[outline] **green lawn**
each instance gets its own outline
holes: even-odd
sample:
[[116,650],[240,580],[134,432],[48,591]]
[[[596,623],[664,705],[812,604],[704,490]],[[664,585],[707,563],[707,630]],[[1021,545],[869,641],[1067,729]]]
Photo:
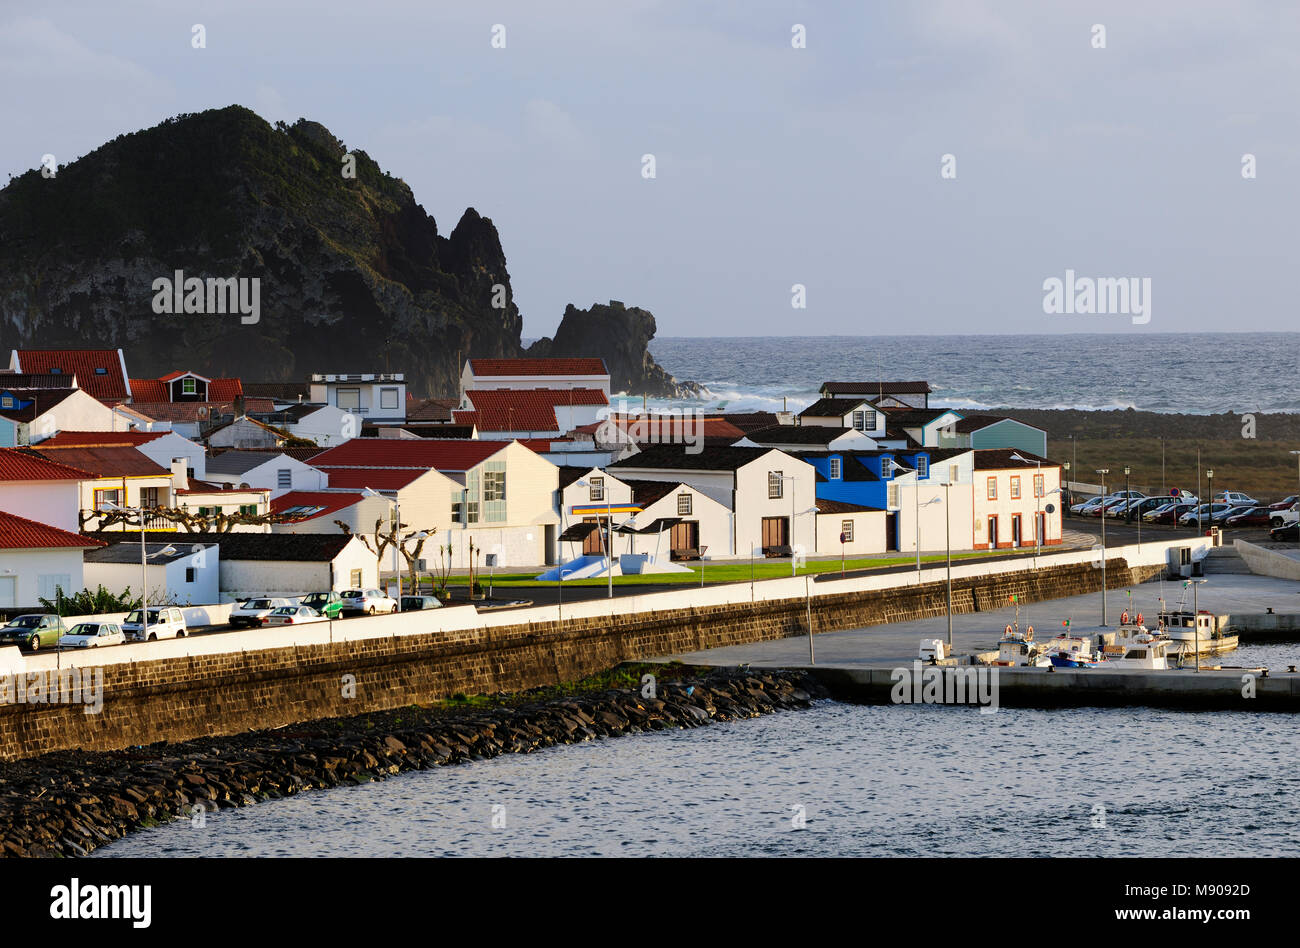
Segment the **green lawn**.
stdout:
[[[754,562],[752,570],[749,561],[730,561],[723,563],[689,563],[692,572],[614,576],[614,585],[658,585],[667,584],[700,585],[702,570],[704,583],[748,582],[752,579],[759,580],[792,576],[790,561],[761,559]],[[883,557],[848,559],[844,568],[848,571],[913,564],[917,561],[914,554]],[[490,582],[495,587],[529,587],[557,585],[555,581],[541,582],[534,578],[536,574],[498,573]],[[798,570],[796,575],[835,573],[841,570],[840,560],[814,560],[805,562]],[[1033,550],[1008,550],[953,553],[953,561],[998,555],[1016,554],[1032,556]],[[608,585],[608,577],[602,577],[564,581],[565,585],[590,586]],[[461,575],[448,578],[448,586],[464,586],[468,584],[468,576]],[[922,563],[944,563],[945,555],[923,555]],[[484,588],[489,584],[489,571],[483,569],[476,578]]]

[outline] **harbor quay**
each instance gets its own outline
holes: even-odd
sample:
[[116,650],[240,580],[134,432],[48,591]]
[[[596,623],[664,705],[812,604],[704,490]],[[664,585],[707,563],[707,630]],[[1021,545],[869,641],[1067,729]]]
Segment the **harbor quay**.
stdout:
[[[1202,658],[1199,672],[1193,663],[1173,669],[1009,667],[967,664],[979,656],[987,659],[1008,626],[1023,632],[1032,628],[1041,642],[1061,633],[1091,637],[1113,635],[1123,615],[1143,613],[1152,626],[1159,610],[1177,608],[1185,593],[1181,580],[1153,580],[1127,588],[1107,591],[1107,625],[1102,625],[1102,598],[1099,592],[1027,603],[1009,603],[1002,609],[952,615],[952,653],[956,663],[933,665],[918,658],[921,642],[948,638],[948,618],[943,616],[817,634],[811,645],[805,635],[669,655],[665,659],[706,667],[746,666],[810,671],[839,700],[870,703],[990,704],[1006,707],[1139,706],[1209,709],[1300,711],[1300,676],[1289,663],[1274,668],[1241,658],[1236,652]],[[1198,609],[1215,615],[1219,624],[1235,628],[1244,648],[1254,642],[1300,640],[1300,602],[1295,581],[1248,574],[1214,575],[1198,589]]]

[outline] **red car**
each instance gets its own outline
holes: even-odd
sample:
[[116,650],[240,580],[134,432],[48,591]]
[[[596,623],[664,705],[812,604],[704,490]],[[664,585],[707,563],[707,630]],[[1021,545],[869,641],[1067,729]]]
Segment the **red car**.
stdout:
[[1172,524],[1176,522],[1177,518],[1190,511],[1195,509],[1197,505],[1190,503],[1177,503],[1159,512],[1150,518],[1149,522],[1155,523]]
[[1284,500],[1270,505],[1268,509],[1273,510],[1284,510],[1289,508],[1298,501],[1300,501],[1300,495],[1291,495]]
[[1224,521],[1227,526],[1239,527],[1252,526],[1270,526],[1271,509],[1267,507],[1257,506],[1242,513],[1230,516]]

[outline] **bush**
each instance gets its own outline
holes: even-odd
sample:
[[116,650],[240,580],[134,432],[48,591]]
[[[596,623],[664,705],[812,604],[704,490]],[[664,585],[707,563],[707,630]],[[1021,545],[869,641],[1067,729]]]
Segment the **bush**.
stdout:
[[63,596],[56,601],[40,598],[41,605],[48,610],[61,616],[101,614],[128,611],[140,607],[140,597],[133,595],[128,587],[120,594],[113,594],[101,584],[93,594],[87,588],[71,596]]

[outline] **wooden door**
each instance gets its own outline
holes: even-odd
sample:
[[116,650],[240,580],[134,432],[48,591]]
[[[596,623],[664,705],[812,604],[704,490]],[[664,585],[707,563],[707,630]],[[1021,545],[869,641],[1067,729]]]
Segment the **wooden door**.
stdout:
[[788,545],[788,518],[782,517],[764,517],[762,521],[762,546],[766,548]]
[[[583,555],[603,555],[604,551],[603,547],[602,530],[599,528],[590,532],[583,542]],[[589,517],[583,517],[583,523],[598,524],[605,518]]]
[[670,547],[673,552],[688,550],[698,550],[699,524],[693,521],[686,521],[673,525],[670,537]]

